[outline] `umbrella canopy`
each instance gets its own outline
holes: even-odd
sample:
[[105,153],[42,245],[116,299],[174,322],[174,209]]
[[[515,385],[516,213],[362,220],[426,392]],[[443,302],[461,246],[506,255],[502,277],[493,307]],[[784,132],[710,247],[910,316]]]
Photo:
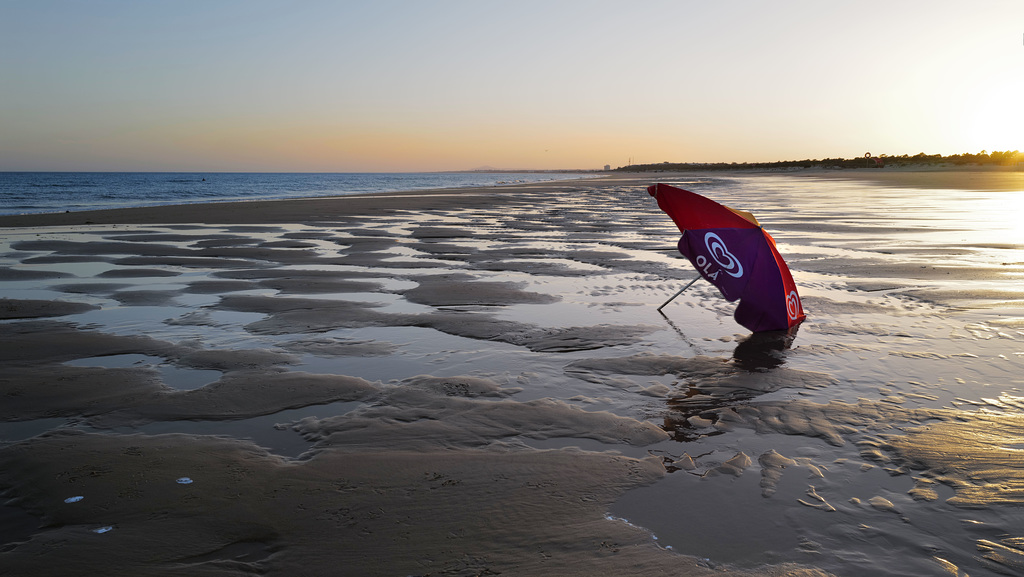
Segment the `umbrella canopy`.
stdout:
[[800,298],[788,267],[777,250],[774,239],[764,230],[750,213],[732,209],[695,193],[663,184],[648,186],[648,193],[655,197],[660,208],[672,218],[682,233],[678,246],[680,252],[687,257],[703,278],[714,284],[728,301],[740,300],[733,317],[739,324],[754,332],[790,329],[805,319]]

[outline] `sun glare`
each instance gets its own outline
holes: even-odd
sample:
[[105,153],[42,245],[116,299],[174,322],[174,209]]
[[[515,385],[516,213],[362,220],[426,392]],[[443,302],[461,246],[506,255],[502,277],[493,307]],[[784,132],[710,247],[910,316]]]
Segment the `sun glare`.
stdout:
[[981,150],[993,151],[1018,150],[1024,149],[1024,109],[1019,105],[1024,97],[1024,78],[1002,78],[1001,81],[990,84],[974,98],[965,114],[967,147],[972,153]]

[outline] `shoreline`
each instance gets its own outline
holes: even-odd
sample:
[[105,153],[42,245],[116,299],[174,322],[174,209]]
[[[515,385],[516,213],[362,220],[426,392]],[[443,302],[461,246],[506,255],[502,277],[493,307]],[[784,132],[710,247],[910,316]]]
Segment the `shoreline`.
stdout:
[[475,208],[490,206],[500,203],[515,204],[517,195],[524,192],[537,193],[561,191],[573,187],[593,185],[609,185],[645,187],[656,182],[678,179],[776,176],[815,179],[864,181],[900,188],[1017,191],[1024,191],[1024,172],[1008,167],[948,167],[893,167],[881,169],[855,169],[841,170],[807,169],[787,171],[692,171],[613,173],[581,179],[495,186],[400,191],[320,197],[197,203],[106,209],[73,212],[0,215],[0,228],[12,228],[120,224],[277,224],[289,222],[321,222],[379,210],[393,211],[456,207]]
[[468,208],[492,205],[496,202],[513,201],[512,197],[517,193],[526,191],[539,192],[598,181],[607,181],[606,177],[485,187],[447,188],[317,197],[197,203],[120,208],[58,213],[40,213],[13,215],[0,215],[0,228],[8,228],[116,224],[177,224],[190,223],[213,224],[242,224],[328,221],[336,218],[366,213],[371,210],[420,210],[438,207],[464,206]]
[[[275,201],[342,198],[356,196],[451,192],[474,188],[504,188],[516,185],[562,183],[596,178],[594,172],[535,173],[509,172],[501,174],[449,173],[342,173],[332,174],[310,173],[210,173],[114,172],[106,173],[84,172],[0,172],[0,217],[45,214],[72,214],[134,208],[156,208],[168,206],[243,203]],[[6,177],[23,174],[42,177]]]

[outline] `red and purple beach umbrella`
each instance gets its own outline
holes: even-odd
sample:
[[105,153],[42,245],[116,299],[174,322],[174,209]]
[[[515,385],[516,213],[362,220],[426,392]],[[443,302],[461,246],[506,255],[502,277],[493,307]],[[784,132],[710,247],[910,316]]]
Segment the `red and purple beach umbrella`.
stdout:
[[729,302],[740,300],[733,317],[741,325],[754,332],[786,330],[797,325],[806,318],[790,271],[776,248],[774,239],[764,230],[750,213],[732,209],[695,193],[664,184],[648,186],[648,193],[655,197],[660,208],[672,218],[682,233],[677,249],[689,260],[703,278],[715,285]]

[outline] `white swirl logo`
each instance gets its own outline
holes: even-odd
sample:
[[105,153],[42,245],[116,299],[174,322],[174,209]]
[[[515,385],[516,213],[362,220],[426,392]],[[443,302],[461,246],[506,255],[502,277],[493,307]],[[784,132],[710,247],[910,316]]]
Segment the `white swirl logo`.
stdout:
[[728,274],[733,277],[738,278],[742,276],[744,271],[742,266],[738,259],[728,250],[725,244],[717,234],[710,232],[705,235],[705,245],[710,254],[712,259]]
[[787,307],[787,311],[789,318],[795,320],[798,318],[800,310],[800,298],[795,290],[789,293],[786,303]]

